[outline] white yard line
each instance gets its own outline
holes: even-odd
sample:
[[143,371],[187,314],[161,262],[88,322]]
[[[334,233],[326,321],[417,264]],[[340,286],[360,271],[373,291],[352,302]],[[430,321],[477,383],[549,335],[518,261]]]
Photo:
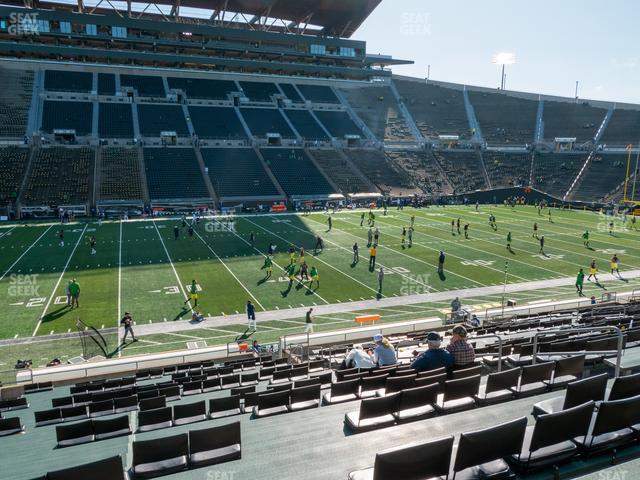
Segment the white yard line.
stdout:
[[[179,277],[166,246],[155,221],[152,222],[160,240],[168,260],[178,282],[178,284],[186,301],[188,298],[182,282]],[[189,308],[193,313],[193,308],[189,301]]]
[[194,229],[194,231],[198,237],[205,245],[209,250],[224,267],[251,297],[262,310],[267,311],[264,307],[259,301],[249,290],[244,283],[240,281],[240,280],[228,266],[204,239],[199,232]]
[[[311,290],[310,287],[302,283],[303,287],[308,291],[316,295],[319,299],[328,304],[329,302],[322,297],[316,292]],[[251,246],[251,244],[245,239],[234,231],[229,228],[228,231],[237,237],[247,245]],[[278,264],[272,258],[272,263],[282,270],[281,271],[285,272],[285,269]],[[266,257],[257,247],[253,246],[251,247],[263,257]],[[225,228],[223,224],[223,229]]]
[[14,227],[10,227],[7,231],[0,234],[0,239],[1,239],[6,236],[16,228],[16,226],[12,226]]
[[0,282],[27,253],[36,245],[53,226],[52,224],[51,226],[44,231],[18,258],[3,274],[4,275],[0,276]]
[[[352,280],[368,289],[377,294],[378,291],[355,278],[348,274],[337,268],[331,264],[323,260],[318,256],[313,257],[319,261],[336,271],[344,275]],[[290,245],[296,245],[283,237],[252,221],[246,218],[242,218],[247,222],[251,223],[269,234],[281,239]],[[314,235],[312,233],[308,232],[310,235]],[[386,297],[384,294],[382,297]]]
[[44,309],[33,332],[32,336],[35,336],[50,305],[55,296],[57,289],[59,286],[67,269],[74,254],[81,241],[86,230],[89,224],[86,224],[79,236],[77,241],[69,256],[65,265],[56,283]]
[[[119,226],[119,243],[118,266],[118,299],[117,312],[116,325],[118,340],[118,346],[121,342],[120,321],[120,317],[122,313],[121,304],[121,297],[122,275],[122,255],[123,233],[123,228],[122,221],[120,221]],[[118,351],[118,357],[121,357],[121,348]]]

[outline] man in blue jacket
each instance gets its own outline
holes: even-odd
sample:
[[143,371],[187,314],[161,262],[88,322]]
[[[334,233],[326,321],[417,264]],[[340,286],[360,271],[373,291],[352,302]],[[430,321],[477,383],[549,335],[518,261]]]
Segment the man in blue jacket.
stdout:
[[443,367],[448,368],[452,366],[454,361],[453,356],[446,350],[441,347],[442,337],[436,332],[432,332],[427,335],[426,339],[428,348],[425,352],[421,354],[415,359],[411,365],[412,368],[418,371],[422,371],[431,370]]

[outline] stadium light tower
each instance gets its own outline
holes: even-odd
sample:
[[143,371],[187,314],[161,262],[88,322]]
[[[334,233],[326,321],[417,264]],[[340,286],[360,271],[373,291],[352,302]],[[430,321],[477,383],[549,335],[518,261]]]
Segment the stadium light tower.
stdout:
[[511,65],[516,63],[516,58],[514,53],[502,52],[494,55],[493,58],[492,63],[498,65],[502,65],[501,80],[501,90],[504,90],[505,86],[505,65]]

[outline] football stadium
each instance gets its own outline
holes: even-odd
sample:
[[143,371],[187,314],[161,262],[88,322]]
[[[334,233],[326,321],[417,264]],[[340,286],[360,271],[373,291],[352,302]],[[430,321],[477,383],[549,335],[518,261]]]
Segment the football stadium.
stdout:
[[[102,0],[3,0],[0,5],[0,436],[2,478],[14,480],[118,480],[159,477],[178,480],[305,479],[397,480],[444,479],[640,479],[640,326],[633,325],[640,312],[640,214],[640,104],[580,98],[556,95],[507,89],[505,67],[515,60],[507,52],[496,56],[501,88],[469,85],[403,74],[417,59],[376,53],[359,36],[383,0],[160,0],[152,3]],[[389,41],[399,32],[390,28],[377,35]]]

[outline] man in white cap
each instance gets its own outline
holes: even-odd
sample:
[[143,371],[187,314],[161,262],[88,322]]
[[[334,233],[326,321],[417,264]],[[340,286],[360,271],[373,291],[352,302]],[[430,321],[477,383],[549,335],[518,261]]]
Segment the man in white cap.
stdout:
[[418,371],[423,371],[436,369],[441,367],[450,368],[454,362],[453,356],[446,350],[441,347],[442,337],[436,332],[430,332],[426,338],[428,349],[417,357],[411,364],[412,368]]
[[364,350],[361,344],[355,344],[346,356],[344,362],[344,368],[353,368],[370,369],[376,366],[371,357]]

